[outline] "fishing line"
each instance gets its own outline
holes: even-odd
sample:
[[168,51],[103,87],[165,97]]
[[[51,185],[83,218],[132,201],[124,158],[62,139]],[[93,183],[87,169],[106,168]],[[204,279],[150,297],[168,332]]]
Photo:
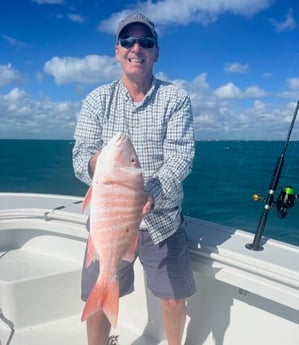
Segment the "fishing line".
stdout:
[[[285,168],[285,172],[283,174],[282,172],[281,185],[285,185],[285,181],[287,178],[292,161],[293,163],[295,153],[297,148],[298,142],[299,141],[295,140],[291,151],[289,157],[287,165]],[[286,78],[288,78],[293,71],[297,62],[299,58],[299,52],[297,52],[293,60],[287,73],[286,74]]]
[[299,53],[298,51],[294,58],[293,63],[292,63],[290,68],[286,75],[286,78],[289,77],[289,76],[293,70],[295,65],[296,65],[297,61],[299,57]]
[[[294,142],[293,140],[292,150],[290,151],[289,158],[287,164],[285,168],[285,172],[283,174],[282,172],[281,185],[285,185],[286,184],[285,182],[287,178],[291,164],[294,160],[294,156],[297,149],[298,143],[298,142],[296,139]],[[288,78],[290,76],[294,69],[296,64],[297,64],[299,57],[299,52],[297,52],[293,60],[287,73],[286,74],[286,78]]]
[[297,152],[298,142],[299,141],[295,140],[293,141],[292,142],[292,149],[290,150],[290,154],[287,156],[289,156],[288,160],[287,165],[285,168],[285,172],[282,174],[281,183],[280,185],[284,185],[287,183],[285,182],[288,178],[289,180],[289,172],[292,165],[292,162],[296,160],[295,159],[294,157],[296,152]]

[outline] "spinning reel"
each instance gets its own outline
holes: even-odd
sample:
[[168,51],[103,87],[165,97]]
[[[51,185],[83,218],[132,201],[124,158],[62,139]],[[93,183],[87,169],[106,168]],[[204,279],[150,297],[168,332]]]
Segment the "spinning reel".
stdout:
[[[281,188],[280,194],[278,196],[275,202],[273,199],[273,204],[275,205],[279,218],[285,218],[287,215],[288,209],[294,206],[296,202],[298,196],[294,188],[290,186],[286,186],[286,187]],[[258,201],[265,200],[265,197],[261,196],[258,194],[254,194],[252,197],[253,201]]]
[[296,192],[294,188],[290,186],[285,186],[287,187],[283,187],[280,193],[277,198],[276,203],[275,201],[277,211],[280,218],[285,218],[287,214],[288,210],[288,208],[290,208],[294,206],[296,202],[297,196]]

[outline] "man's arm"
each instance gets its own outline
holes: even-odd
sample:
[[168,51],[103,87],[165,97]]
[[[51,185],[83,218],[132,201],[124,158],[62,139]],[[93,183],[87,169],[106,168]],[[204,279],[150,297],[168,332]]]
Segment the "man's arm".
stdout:
[[161,204],[165,198],[171,198],[175,199],[180,191],[182,182],[191,172],[194,155],[195,147],[193,124],[193,119],[190,98],[186,95],[177,105],[167,125],[167,134],[163,144],[164,158],[164,162],[159,170],[148,183],[145,189],[153,195],[155,202],[155,207]]

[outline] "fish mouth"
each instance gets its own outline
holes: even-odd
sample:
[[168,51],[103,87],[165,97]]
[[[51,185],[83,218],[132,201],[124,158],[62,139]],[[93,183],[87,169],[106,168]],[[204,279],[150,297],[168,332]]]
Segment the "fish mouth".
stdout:
[[120,132],[115,135],[113,139],[113,143],[118,146],[119,146],[124,142],[128,140],[129,138],[127,134],[123,133]]

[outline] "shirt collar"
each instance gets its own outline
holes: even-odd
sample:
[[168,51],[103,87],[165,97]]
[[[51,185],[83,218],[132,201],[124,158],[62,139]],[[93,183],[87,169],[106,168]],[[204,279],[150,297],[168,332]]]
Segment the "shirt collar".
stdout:
[[[157,79],[153,76],[152,81],[152,83],[150,88],[146,94],[143,101],[141,103],[140,101],[140,106],[144,104],[144,102],[150,98],[154,91],[156,87],[157,83]],[[120,85],[121,89],[125,96],[127,101],[132,101],[132,98],[124,84],[122,79],[120,79]]]

